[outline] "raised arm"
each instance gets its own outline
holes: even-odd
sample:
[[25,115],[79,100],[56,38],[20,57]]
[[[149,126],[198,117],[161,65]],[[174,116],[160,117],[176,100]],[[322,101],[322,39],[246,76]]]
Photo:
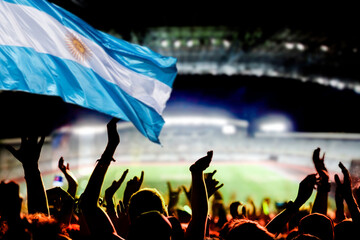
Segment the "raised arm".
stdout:
[[86,197],[86,201],[94,206],[97,206],[100,193],[104,178],[110,164],[113,159],[113,155],[115,152],[117,145],[121,142],[117,131],[116,124],[118,119],[114,118],[107,124],[108,138],[108,142],[104,152],[101,157],[98,161],[96,166],[92,173],[88,183],[83,193],[82,200]]
[[328,194],[330,191],[329,175],[324,163],[325,155],[324,153],[321,158],[320,155],[320,148],[318,148],[314,150],[313,155],[313,161],[314,165],[319,177],[317,183],[317,192],[312,210],[313,213],[317,212],[325,215],[327,214],[328,204]]
[[105,150],[101,157],[98,161],[91,175],[88,183],[83,193],[80,198],[80,208],[82,213],[83,223],[83,228],[88,229],[92,238],[110,239],[115,238],[121,239],[116,233],[116,231],[109,217],[106,213],[98,204],[100,193],[104,179],[105,175],[110,164],[113,160],[113,156],[115,152],[116,148],[120,141],[116,125],[118,119],[114,118],[107,124],[108,142]]
[[209,173],[205,173],[204,175],[205,183],[208,195],[208,199],[209,198],[217,191],[222,187],[225,185],[223,183],[219,184],[219,181],[214,178],[213,177],[217,170],[212,171],[214,172]]
[[212,151],[208,151],[206,156],[203,157],[198,160],[192,165],[190,166],[190,170],[192,178],[192,186],[191,199],[192,217],[186,231],[185,238],[193,240],[203,240],[205,236],[205,232],[207,219],[208,209],[208,197],[206,188],[204,180],[204,176],[203,171],[207,169],[212,159],[213,153]]
[[337,223],[339,223],[345,219],[346,219],[346,217],[344,209],[344,199],[341,193],[342,189],[341,190],[341,186],[342,188],[341,183],[339,179],[339,184],[336,185],[335,195],[335,199],[336,209],[334,222]]
[[118,190],[125,179],[127,174],[129,170],[128,169],[124,171],[122,175],[118,181],[114,180],[111,185],[105,191],[105,199],[107,208],[107,212],[112,211],[115,213],[115,207],[113,199],[115,192]]
[[131,198],[132,194],[133,194],[139,190],[140,190],[141,186],[143,182],[144,176],[144,171],[142,171],[141,174],[140,178],[136,176],[135,176],[130,180],[127,183],[124,191],[123,200],[123,205],[125,208],[127,210],[130,198]]
[[122,220],[117,214],[115,210],[114,200],[113,200],[115,192],[118,190],[125,179],[128,172],[128,169],[124,171],[122,175],[118,181],[114,180],[111,185],[111,186],[106,189],[105,192],[106,212],[110,218],[118,234],[123,237],[126,237],[123,233],[121,229],[122,225],[127,224],[120,221]]
[[168,181],[167,183],[169,196],[168,209],[169,216],[170,215],[176,215],[176,208],[179,200],[179,196],[181,191],[181,187],[178,187],[175,191],[172,187],[170,182]]
[[279,233],[294,214],[297,213],[300,208],[310,197],[313,191],[314,185],[315,187],[316,178],[316,174],[312,174],[308,175],[300,182],[297,196],[294,202],[290,201],[287,205],[285,209],[272,219],[266,226],[267,230],[272,233],[274,234],[278,234]]
[[39,141],[37,136],[30,136],[28,137],[21,137],[21,143],[20,148],[17,150],[12,147],[13,146],[7,145],[5,146],[7,150],[11,152],[13,156],[19,160],[22,164],[24,171],[27,189],[28,207],[28,213],[43,213],[47,215],[49,214],[49,210],[46,193],[41,174],[38,165],[38,163],[41,151],[45,138],[45,136],[41,136]]
[[352,186],[351,177],[349,172],[345,166],[340,162],[339,165],[344,176],[343,182],[342,184],[339,177],[336,173],[335,175],[335,179],[337,186],[339,189],[340,193],[344,198],[346,202],[353,221],[354,222],[358,225],[360,224],[360,210],[353,194],[352,190]]
[[68,188],[67,192],[74,198],[75,198],[78,185],[77,179],[76,178],[72,172],[70,170],[69,163],[65,166],[63,157],[62,156],[59,160],[58,165],[59,168],[62,172],[67,180],[68,184]]

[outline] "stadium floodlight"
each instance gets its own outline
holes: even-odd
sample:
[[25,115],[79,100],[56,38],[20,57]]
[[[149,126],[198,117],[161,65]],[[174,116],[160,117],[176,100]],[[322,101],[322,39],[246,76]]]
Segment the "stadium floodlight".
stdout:
[[264,132],[285,132],[287,129],[285,123],[279,122],[275,122],[271,123],[264,123],[261,125],[260,126],[260,130]]
[[301,43],[296,43],[296,48],[300,51],[304,51],[305,49],[305,45]]
[[320,48],[320,50],[324,52],[328,52],[329,51],[329,47],[325,45],[321,45]]
[[75,127],[71,129],[71,132],[76,135],[93,135],[97,134],[106,133],[106,127],[102,126],[98,125],[100,126],[91,126]]
[[165,117],[165,126],[176,125],[185,126],[190,125],[188,126],[195,125],[199,126],[209,125],[222,127],[227,126],[227,131],[230,131],[230,128],[235,126],[242,127],[248,127],[248,122],[244,120],[215,117],[211,117],[207,116],[208,117],[198,116],[172,116],[170,117]]
[[169,117],[165,118],[166,125],[212,125],[223,126],[227,124],[228,122],[226,119],[222,118],[213,118],[199,117],[193,116],[195,117],[185,116],[180,116],[178,117]]
[[360,94],[360,85],[358,84],[357,83],[354,87],[354,91],[359,94]]
[[287,42],[284,44],[286,49],[290,50],[294,49],[295,45],[296,44],[289,42]]
[[263,117],[262,118],[258,120],[258,128],[261,132],[276,133],[287,132],[292,130],[292,124],[290,120],[286,117],[282,115],[274,114],[275,115],[270,115]]
[[167,40],[163,40],[161,41],[161,45],[163,48],[167,48],[169,45],[169,41]]
[[236,127],[233,125],[224,125],[222,128],[222,133],[225,135],[232,135],[236,133]]

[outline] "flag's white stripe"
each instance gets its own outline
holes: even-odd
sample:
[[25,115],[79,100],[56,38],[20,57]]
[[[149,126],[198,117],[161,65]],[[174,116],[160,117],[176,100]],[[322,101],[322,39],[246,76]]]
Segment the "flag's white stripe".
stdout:
[[[77,33],[73,30],[65,27],[51,16],[34,8],[5,2],[2,1],[0,9],[0,45],[7,45],[32,48],[38,52],[52,55],[77,62],[85,67],[93,69],[99,75],[106,80],[116,84],[128,94],[156,110],[160,115],[164,109],[171,92],[171,88],[165,84],[155,79],[135,72],[123,66],[108,55],[99,45]],[[91,51],[91,56],[87,60],[83,61],[77,59],[71,54],[66,41],[70,33],[79,38]],[[92,79],[89,79],[90,84]]]

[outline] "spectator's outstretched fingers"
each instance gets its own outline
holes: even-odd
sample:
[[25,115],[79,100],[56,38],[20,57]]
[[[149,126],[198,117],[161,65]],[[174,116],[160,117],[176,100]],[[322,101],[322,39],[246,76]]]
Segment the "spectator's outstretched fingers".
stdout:
[[339,193],[342,195],[346,202],[353,221],[360,226],[360,210],[352,191],[352,186],[351,177],[349,172],[345,166],[344,166],[340,161],[339,166],[343,174],[343,183],[341,183],[341,181],[338,175],[336,173],[334,177],[337,185],[337,188],[339,188]]
[[45,136],[41,135],[39,141],[39,136],[35,136],[21,137],[21,144],[19,149],[17,150],[13,147],[9,145],[6,145],[5,148],[12,153],[13,156],[21,162],[23,167],[26,183],[27,188],[28,204],[28,213],[43,213],[47,215],[49,214],[49,208],[45,189],[40,171],[38,166],[38,162],[40,157],[41,150],[45,140]]
[[120,142],[120,138],[117,129],[117,122],[120,120],[117,118],[112,118],[108,123],[107,125],[108,141],[106,148],[102,155],[100,160],[107,161],[113,160],[114,162],[113,156],[117,147]]
[[177,206],[179,200],[179,196],[181,192],[181,187],[178,187],[175,191],[172,187],[170,182],[168,181],[167,183],[169,196],[168,209],[168,213],[173,215],[175,214],[174,212]]
[[135,176],[130,180],[128,181],[124,192],[123,199],[123,203],[126,208],[128,207],[129,202],[131,195],[140,190],[142,184],[144,179],[144,171],[142,171],[141,174],[140,178],[136,176]]
[[329,181],[329,174],[325,166],[324,159],[325,161],[325,152],[320,158],[320,148],[316,148],[313,152],[313,156],[312,158],[314,165],[319,177],[317,183],[316,182],[317,187],[317,191],[314,203],[312,208],[312,212],[315,213],[315,212],[327,215],[328,205],[328,194],[330,191],[331,185]]
[[67,192],[74,198],[75,198],[78,185],[78,184],[77,180],[75,176],[70,170],[70,167],[68,162],[66,166],[65,166],[63,157],[60,157],[58,164],[59,169],[61,170],[68,182],[68,188]]
[[191,187],[192,185],[191,199],[192,217],[187,228],[185,235],[186,239],[197,240],[195,239],[203,240],[205,236],[206,227],[208,210],[208,199],[206,187],[204,180],[204,176],[203,171],[208,168],[212,159],[213,152],[208,150],[207,155],[197,160],[190,168],[192,178]]
[[113,207],[114,207],[113,200],[112,200],[115,193],[120,187],[121,185],[124,181],[129,170],[127,168],[123,173],[122,175],[118,181],[114,180],[111,185],[111,186],[106,189],[105,192],[105,200],[108,206],[109,206],[109,204]]
[[211,173],[206,173],[204,174],[205,178],[205,182],[208,195],[208,199],[209,198],[218,190],[224,185],[223,183],[219,185],[219,181],[213,178],[214,174],[218,171],[216,170],[215,170]]

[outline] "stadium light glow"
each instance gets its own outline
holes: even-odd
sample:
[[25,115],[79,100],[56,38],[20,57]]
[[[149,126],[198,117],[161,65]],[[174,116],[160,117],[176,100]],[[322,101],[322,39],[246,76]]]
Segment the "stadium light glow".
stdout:
[[302,43],[298,43],[297,42],[296,47],[299,51],[304,51],[305,49],[305,45],[302,44]]
[[225,135],[232,135],[236,133],[236,127],[233,125],[224,125],[222,128],[222,133]]
[[329,50],[329,47],[325,45],[321,45],[320,47],[321,51],[326,52],[330,51]]
[[340,90],[344,89],[346,86],[346,84],[345,83],[340,81],[336,79],[332,79],[331,81],[330,79],[330,84],[331,86],[339,89]]
[[162,40],[161,42],[161,46],[165,48],[167,48],[169,45],[169,41],[167,40]]
[[174,43],[174,47],[176,48],[180,48],[181,46],[181,41],[180,40],[176,40]]
[[284,44],[286,49],[290,50],[294,49],[295,45],[293,44],[295,43],[287,42]]
[[166,125],[213,125],[222,126],[227,124],[227,120],[222,118],[213,118],[197,117],[193,117],[182,116],[178,117],[169,117],[165,118]]
[[359,94],[360,94],[360,85],[355,85],[354,87],[354,91]]
[[75,127],[71,129],[71,131],[73,134],[80,135],[91,135],[100,134],[106,132],[106,127],[102,126],[84,126],[82,127]]
[[230,48],[231,44],[232,43],[228,40],[224,39],[223,41],[223,45],[226,49]]
[[322,77],[317,77],[313,80],[316,80],[314,81],[322,85],[326,85],[326,87],[329,83],[330,82],[326,79]]
[[187,47],[191,48],[192,47],[194,46],[194,41],[193,40],[189,40],[188,42],[187,40]]
[[190,116],[189,116],[173,116],[169,117],[165,117],[165,126],[176,125],[210,125],[222,127],[227,126],[227,130],[225,131],[234,131],[229,129],[232,127],[238,126],[241,127],[248,127],[248,122],[243,120],[236,119],[232,119],[213,117]]
[[287,132],[292,130],[292,123],[287,117],[282,115],[274,114],[275,115],[270,115],[263,117],[258,120],[258,128],[261,132],[274,133],[280,133]]
[[264,132],[285,132],[286,130],[286,125],[283,123],[279,122],[275,123],[277,122],[273,123],[265,123],[260,126],[260,130]]

